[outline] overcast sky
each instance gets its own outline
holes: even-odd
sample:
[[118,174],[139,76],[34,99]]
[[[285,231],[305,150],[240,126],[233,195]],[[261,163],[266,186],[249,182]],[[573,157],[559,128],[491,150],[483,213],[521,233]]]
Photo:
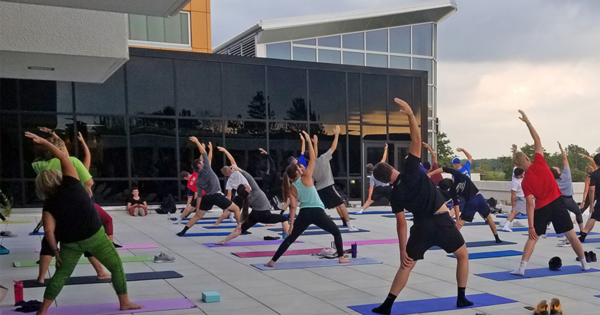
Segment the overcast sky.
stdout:
[[[456,0],[458,11],[438,25],[438,116],[441,122],[441,131],[448,133],[453,148],[462,147],[471,152],[475,158],[492,158],[508,154],[511,143],[519,145],[532,142],[525,126],[518,118],[518,108],[525,111],[538,131],[548,152],[557,152],[556,140],[564,144],[578,144],[593,153],[600,145],[600,23],[596,22],[600,11],[600,1],[523,0]],[[408,4],[421,1],[403,0],[310,0],[296,1],[254,0],[212,0],[212,40],[215,47],[261,20],[355,10],[393,5],[404,2]]]

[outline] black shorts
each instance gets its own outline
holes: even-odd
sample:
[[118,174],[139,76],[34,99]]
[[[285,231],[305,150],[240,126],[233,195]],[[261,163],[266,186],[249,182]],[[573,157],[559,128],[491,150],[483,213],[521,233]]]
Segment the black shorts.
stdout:
[[572,230],[574,226],[572,222],[571,217],[564,202],[564,198],[561,196],[547,205],[534,211],[534,226],[536,234],[539,236],[546,234],[547,227],[550,222],[552,223],[556,234],[560,234]]
[[248,215],[248,220],[243,223],[241,228],[242,232],[246,232],[250,228],[256,224],[259,223],[272,224],[284,222],[289,219],[285,216],[276,214],[272,214],[271,211],[254,210]]
[[317,191],[320,198],[324,205],[325,210],[326,209],[331,209],[341,205],[344,204],[344,203],[337,191],[335,190],[334,185],[332,185]]
[[205,195],[203,196],[200,203],[200,210],[205,211],[211,210],[215,205],[220,208],[224,210],[228,209],[231,205],[232,201],[227,198],[226,196],[221,193],[215,193],[217,194]]
[[459,207],[461,220],[468,222],[472,222],[474,218],[475,213],[479,213],[484,220],[489,216],[490,212],[489,204],[486,201],[484,197],[480,194],[475,196],[470,200],[465,202],[463,207]]
[[[50,256],[54,257],[55,255],[53,251],[50,246],[45,237],[44,236],[41,243],[41,247],[40,256]],[[84,256],[88,258],[93,257],[93,256],[90,252],[86,251],[84,252]],[[58,246],[58,241],[57,244]]]
[[414,260],[420,260],[424,258],[424,253],[433,246],[438,246],[448,253],[453,253],[465,244],[464,238],[456,226],[454,221],[447,212],[439,214],[435,215],[423,219],[415,220],[413,225],[410,229],[410,236],[407,245],[407,255]]
[[242,209],[243,202],[243,198],[242,197],[238,195],[239,196],[236,196],[232,198],[232,202],[236,205],[241,209]]
[[386,185],[388,186],[378,186],[374,187],[373,192],[371,196],[371,200],[375,202],[379,201],[380,199],[385,198],[389,201],[390,201],[391,193],[392,189],[390,185]]
[[596,220],[596,221],[600,221],[600,202],[596,202],[596,203],[593,209],[595,210],[591,213],[590,218]]

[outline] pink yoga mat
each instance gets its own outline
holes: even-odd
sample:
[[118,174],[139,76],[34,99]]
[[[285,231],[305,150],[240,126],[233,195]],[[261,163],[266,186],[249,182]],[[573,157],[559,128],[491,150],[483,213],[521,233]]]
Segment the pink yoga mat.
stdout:
[[[50,308],[47,314],[52,315],[103,315],[124,314],[148,312],[165,311],[195,308],[195,304],[186,298],[180,298],[176,299],[155,300],[141,301],[137,301],[133,302],[145,307],[143,309],[135,310],[131,310],[119,311],[119,303],[92,304],[90,305],[80,305],[56,307],[50,307]],[[22,315],[22,313],[11,310],[12,311],[0,311],[0,315]]]
[[368,245],[387,244],[394,244],[399,243],[398,239],[383,239],[379,240],[374,240],[354,241],[350,241],[342,243],[346,246],[349,246],[356,243],[358,245]]
[[[132,245],[122,245],[122,247],[120,248],[116,248],[119,250],[138,249],[148,249],[157,248],[157,246],[153,244],[134,244]],[[36,252],[40,252],[41,250],[41,248],[36,248]]]
[[[275,253],[275,251],[256,251],[252,252],[243,252],[231,253],[241,258],[267,257],[273,256]],[[305,255],[316,254],[321,252],[323,248],[315,248],[311,249],[307,249],[291,250],[286,251],[282,256],[295,255]]]

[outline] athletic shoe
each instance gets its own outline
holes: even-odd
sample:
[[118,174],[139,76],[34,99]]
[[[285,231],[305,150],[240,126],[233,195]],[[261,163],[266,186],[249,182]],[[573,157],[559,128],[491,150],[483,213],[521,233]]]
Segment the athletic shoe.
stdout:
[[248,235],[252,234],[252,232],[246,231],[245,232],[241,232],[242,235]]
[[534,310],[534,315],[549,315],[549,308],[546,300],[542,300],[536,307]]
[[364,211],[365,210],[361,208],[360,210],[355,213],[357,214],[362,214]]
[[232,214],[230,214],[229,217],[230,222],[234,223],[238,223],[237,222],[234,215]]
[[567,247],[571,246],[571,244],[568,239],[565,239],[563,240],[556,245],[559,247]]
[[181,223],[182,220],[181,217],[177,218],[173,223],[174,224],[176,224],[176,225]]
[[524,224],[519,221],[514,221],[513,223],[513,227],[526,227],[528,226]]
[[506,225],[507,220],[504,220],[500,222],[499,225],[499,226],[503,226]]
[[[587,253],[591,256],[590,257],[591,262],[597,262],[597,258],[596,254],[592,251],[591,251]],[[590,262],[589,260],[588,262]]]
[[115,247],[116,248],[122,248],[123,246],[119,244],[113,242],[113,244]]
[[507,232],[512,232],[514,231],[507,226],[505,226],[500,230]]
[[357,232],[361,230],[357,228],[352,226],[353,227],[348,227],[348,231],[351,232]]
[[550,315],[562,315],[562,308],[559,299],[555,298],[553,298],[550,303]]
[[161,252],[160,255],[156,256],[154,256],[154,262],[157,263],[170,262],[174,262],[175,260],[175,258],[171,256],[168,256],[168,255]]
[[548,238],[547,237],[546,233],[545,232],[544,234],[540,236],[544,239]]

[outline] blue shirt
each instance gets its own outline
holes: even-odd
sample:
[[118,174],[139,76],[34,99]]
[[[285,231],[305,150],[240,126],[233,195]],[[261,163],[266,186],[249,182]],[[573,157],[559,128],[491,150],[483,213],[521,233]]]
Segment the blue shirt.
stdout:
[[465,175],[469,177],[469,180],[471,177],[471,172],[470,167],[471,169],[471,164],[468,160],[461,168],[456,171],[458,171]]
[[302,153],[300,157],[296,160],[301,164],[306,168],[307,168],[307,161],[304,155]]

